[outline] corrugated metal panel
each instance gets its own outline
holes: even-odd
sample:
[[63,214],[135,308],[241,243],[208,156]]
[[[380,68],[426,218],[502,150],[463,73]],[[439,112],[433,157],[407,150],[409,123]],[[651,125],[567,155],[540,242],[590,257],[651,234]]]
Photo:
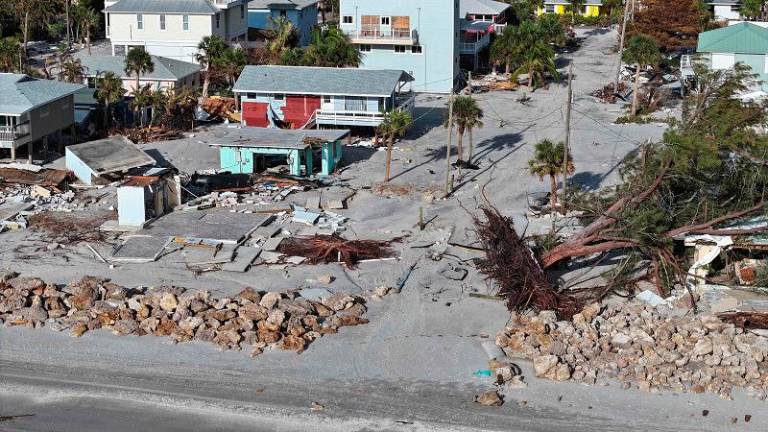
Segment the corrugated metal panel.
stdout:
[[756,54],[764,54],[768,53],[768,29],[749,23],[744,22],[731,26],[702,33],[699,36],[697,51],[704,53],[733,53]]

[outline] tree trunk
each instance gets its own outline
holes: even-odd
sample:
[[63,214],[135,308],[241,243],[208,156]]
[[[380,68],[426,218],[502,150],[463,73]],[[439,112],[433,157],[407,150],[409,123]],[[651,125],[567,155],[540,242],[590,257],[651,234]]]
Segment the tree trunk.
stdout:
[[388,141],[387,139],[386,163],[385,178],[385,182],[389,182],[390,178],[391,168],[391,160],[392,150],[394,139],[394,133],[390,133]]
[[137,72],[136,77],[136,85],[133,93],[135,97],[139,91],[140,87],[140,73]]
[[90,56],[91,54],[91,39],[90,34],[91,30],[87,28],[86,32],[85,39],[87,47],[88,53]]
[[70,23],[70,0],[65,0],[64,3],[65,3],[66,31],[67,45],[71,50],[72,44],[72,33]]
[[533,68],[532,66],[529,70],[528,85],[531,90],[532,92],[533,90],[533,79],[534,77],[533,72]]
[[511,70],[511,66],[509,61],[508,60],[505,64],[505,74],[508,75],[510,74]]
[[208,98],[208,93],[210,82],[210,70],[206,70],[204,77],[202,93],[203,100],[204,99]]
[[459,126],[461,127],[457,127],[457,152],[458,160],[463,160],[463,143],[464,127]]
[[550,177],[550,181],[551,193],[550,197],[551,213],[552,214],[556,213],[557,203],[557,181],[556,176],[551,174]]
[[635,80],[633,86],[633,95],[631,112],[631,116],[634,117],[636,116],[637,112],[639,98],[638,91],[639,87],[640,69],[640,64],[637,64],[637,68],[635,76]]
[[[23,26],[23,46],[22,51],[23,57],[26,61],[28,55],[27,48],[28,44],[29,28],[29,12],[26,12],[25,14]],[[24,72],[23,62],[20,66],[20,73]]]
[[469,151],[468,158],[467,162],[471,164],[472,162],[474,150],[473,132],[472,128],[468,128],[469,142]]

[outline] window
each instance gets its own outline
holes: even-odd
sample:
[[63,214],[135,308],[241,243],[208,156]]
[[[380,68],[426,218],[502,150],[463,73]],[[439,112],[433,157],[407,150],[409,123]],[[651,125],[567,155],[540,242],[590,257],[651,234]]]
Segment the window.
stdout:
[[160,30],[166,30],[166,16],[164,15],[160,15]]
[[182,18],[182,25],[183,31],[189,31],[190,27],[189,20],[189,15],[183,15]]
[[359,45],[359,51],[362,52],[370,52],[371,50],[371,45],[367,44],[363,44]]
[[362,97],[345,97],[345,111],[366,111],[366,98]]
[[241,4],[240,7],[240,13],[241,19],[244,19],[245,17],[245,5]]
[[353,16],[349,15],[346,15],[342,17],[342,23],[345,24],[353,24],[354,22]]
[[545,12],[548,13],[555,13],[555,5],[550,4],[546,4],[548,5],[545,5]]
[[280,12],[280,16],[283,17],[287,17],[287,11],[285,10],[281,10]]
[[406,48],[408,48],[404,45],[395,45],[394,48],[394,52],[397,53],[402,53],[402,54],[406,53]]
[[414,54],[422,54],[423,52],[422,46],[420,45],[413,45],[411,48],[411,53]]
[[283,101],[285,96],[284,94],[274,94],[273,97],[274,100],[279,101]]
[[256,93],[247,93],[246,96],[247,99],[256,99],[257,97]]
[[332,99],[330,95],[324,95],[323,98],[323,103],[326,104],[330,104],[332,103]]
[[388,16],[382,16],[381,15],[380,20],[381,25],[385,26],[389,26],[390,24],[390,17]]
[[217,29],[220,28],[220,14],[217,13],[215,16],[216,22],[216,27]]
[[143,15],[141,14],[137,14],[137,30],[143,30]]

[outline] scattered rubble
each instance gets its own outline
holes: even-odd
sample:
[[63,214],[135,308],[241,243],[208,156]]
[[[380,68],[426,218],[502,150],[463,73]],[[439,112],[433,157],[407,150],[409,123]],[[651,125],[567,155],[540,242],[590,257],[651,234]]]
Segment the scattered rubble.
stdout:
[[733,324],[724,322],[711,314],[696,317],[680,316],[672,309],[665,307],[655,308],[637,300],[626,303],[604,306],[595,303],[587,306],[570,321],[558,321],[553,311],[546,311],[530,316],[514,313],[505,330],[497,335],[496,343],[509,352],[512,357],[520,356],[533,360],[536,376],[560,381],[571,380],[592,384],[609,380],[619,380],[624,388],[634,387],[651,392],[670,390],[678,392],[710,392],[730,400],[733,387],[745,387],[752,396],[765,399],[768,394],[768,338],[747,332]]
[[335,293],[316,300],[305,299],[298,291],[280,292],[259,292],[248,287],[231,298],[215,298],[207,291],[187,291],[179,287],[139,288],[127,288],[102,279],[88,276],[62,287],[46,283],[40,279],[10,275],[0,286],[0,321],[7,326],[22,325],[32,328],[37,328],[47,325],[58,331],[68,330],[73,337],[81,337],[85,332],[102,328],[107,329],[118,335],[144,335],[167,336],[177,343],[197,340],[214,343],[222,350],[239,350],[251,345],[251,356],[256,356],[266,349],[274,347],[301,353],[312,342],[326,334],[336,333],[342,327],[369,323],[363,316],[367,310],[362,299],[343,293]]

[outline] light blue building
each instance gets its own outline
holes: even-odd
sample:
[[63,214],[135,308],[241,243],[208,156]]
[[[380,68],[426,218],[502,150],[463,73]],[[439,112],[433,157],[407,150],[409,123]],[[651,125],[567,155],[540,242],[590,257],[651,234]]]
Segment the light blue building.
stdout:
[[270,21],[282,16],[287,18],[294,26],[297,30],[299,37],[299,44],[304,47],[310,43],[312,31],[318,24],[318,4],[319,0],[251,0],[248,5],[248,27],[251,29],[268,29]]
[[340,28],[347,33],[363,55],[361,68],[403,70],[415,78],[412,87],[415,92],[446,93],[452,91],[459,73],[460,0],[340,0]]

